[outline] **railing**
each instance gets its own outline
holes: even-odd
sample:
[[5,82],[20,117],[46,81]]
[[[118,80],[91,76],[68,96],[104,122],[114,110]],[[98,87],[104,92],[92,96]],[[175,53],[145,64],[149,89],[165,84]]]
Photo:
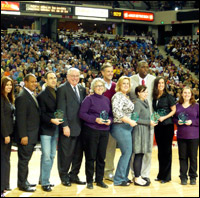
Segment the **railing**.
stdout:
[[10,33],[12,33],[17,30],[18,31],[22,34],[24,33],[29,34],[31,34],[29,33],[34,34],[35,33],[40,34],[40,30],[25,29],[18,29],[12,28],[8,28],[7,31],[8,35]]

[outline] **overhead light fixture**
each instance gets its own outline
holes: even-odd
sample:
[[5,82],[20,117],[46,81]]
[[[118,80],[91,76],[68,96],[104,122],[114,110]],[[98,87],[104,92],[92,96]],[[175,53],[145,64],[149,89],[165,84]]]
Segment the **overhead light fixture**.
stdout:
[[16,15],[21,15],[21,13],[20,12],[8,11],[1,11],[1,14]]
[[102,18],[90,17],[78,16],[78,19],[89,20],[103,21],[106,21],[106,18]]

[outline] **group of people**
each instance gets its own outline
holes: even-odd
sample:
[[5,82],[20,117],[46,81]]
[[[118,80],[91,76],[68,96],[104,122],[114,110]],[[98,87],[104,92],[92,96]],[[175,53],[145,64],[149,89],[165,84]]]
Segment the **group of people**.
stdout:
[[[132,183],[141,186],[150,186],[151,153],[152,153],[154,129],[158,150],[159,171],[156,180],[165,183],[171,181],[172,143],[175,122],[178,128],[177,134],[179,154],[181,184],[186,186],[189,175],[191,185],[196,185],[197,169],[197,153],[199,141],[199,106],[194,99],[194,95],[190,87],[185,86],[182,90],[178,104],[168,92],[165,78],[161,76],[156,77],[148,73],[149,69],[148,63],[142,59],[137,66],[138,73],[130,77],[121,76],[116,83],[112,81],[113,75],[113,66],[109,63],[105,63],[101,68],[102,78],[92,79],[90,95],[86,95],[86,89],[79,84],[80,78],[80,71],[76,68],[70,68],[67,73],[67,80],[57,88],[57,78],[55,72],[49,70],[45,75],[46,87],[36,98],[34,94],[37,84],[37,79],[35,75],[30,73],[25,76],[23,89],[15,99],[13,81],[10,77],[4,76],[1,81],[1,193],[10,189],[9,183],[11,146],[13,136],[18,146],[18,174],[17,185],[20,191],[34,192],[36,184],[30,184],[27,179],[28,175],[28,165],[39,137],[41,142],[41,155],[39,183],[44,191],[51,192],[54,185],[49,181],[57,146],[59,176],[63,186],[69,186],[73,183],[83,185],[87,184],[87,189],[93,189],[94,175],[97,186],[104,188],[109,188],[104,182],[103,178],[113,181],[115,186],[128,186]],[[78,176],[84,153],[86,161],[85,166],[86,182],[81,181]],[[114,159],[117,144],[121,151],[121,155],[114,174]],[[162,111],[157,120],[151,118],[153,113]],[[138,115],[138,119],[133,119],[133,114]],[[130,170],[133,178],[128,178]],[[180,113],[185,113],[184,117],[180,117]]]

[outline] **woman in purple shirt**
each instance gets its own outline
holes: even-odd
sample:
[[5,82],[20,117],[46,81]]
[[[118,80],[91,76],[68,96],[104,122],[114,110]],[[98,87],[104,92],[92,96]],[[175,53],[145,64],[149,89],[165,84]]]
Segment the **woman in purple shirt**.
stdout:
[[[195,100],[194,95],[190,87],[187,87],[183,88],[181,96],[179,101],[177,105],[176,106],[176,113],[174,117],[174,121],[176,125],[177,123],[178,129],[177,135],[178,145],[179,154],[180,170],[181,185],[186,185],[187,183],[188,175],[187,177],[188,167],[188,161],[190,161],[189,170],[190,184],[195,186],[196,182],[197,172],[197,153],[199,142],[199,104],[197,104]],[[186,116],[186,120],[184,123],[183,117],[181,121],[180,114],[180,113],[184,113]]]
[[[97,186],[104,188],[109,188],[103,181],[105,162],[106,151],[108,140],[109,135],[110,125],[112,121],[112,113],[110,101],[107,97],[102,94],[106,91],[105,82],[100,78],[95,78],[91,84],[91,88],[94,93],[93,95],[90,95],[85,98],[81,105],[79,115],[82,120],[84,120],[83,133],[84,148],[85,152],[86,162],[86,172],[87,188],[93,189],[94,162],[96,161],[96,178]],[[108,118],[101,118],[100,113],[101,115],[102,111],[106,111],[108,114]]]

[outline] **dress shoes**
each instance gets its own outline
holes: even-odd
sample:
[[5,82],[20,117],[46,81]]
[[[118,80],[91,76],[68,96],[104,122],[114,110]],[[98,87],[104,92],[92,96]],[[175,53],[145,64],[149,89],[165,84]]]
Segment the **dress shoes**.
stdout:
[[71,182],[69,181],[62,181],[62,184],[65,186],[71,186]]
[[36,184],[30,184],[27,186],[32,187],[36,187]]
[[25,185],[31,187],[35,187],[37,185],[35,184],[31,184],[27,181],[26,180]]
[[187,185],[187,180],[188,179],[185,178],[181,179],[181,185]]
[[97,184],[96,185],[103,188],[108,188],[108,184],[107,186],[102,180],[101,182],[97,182]]
[[[54,187],[56,185],[52,184],[48,184],[51,186],[49,187]],[[39,180],[38,184],[41,185],[41,182]]]
[[163,184],[169,182],[169,180],[161,180],[161,184]]
[[19,187],[19,190],[27,192],[35,192],[37,190],[35,189],[34,189],[29,186],[24,186],[26,187]]
[[70,178],[70,182],[73,183],[75,183],[81,185],[85,185],[86,183],[87,182],[79,181],[81,180],[77,177],[78,178]]
[[138,183],[134,181],[134,185],[139,186],[149,186],[151,184],[147,181],[144,185]]
[[125,181],[124,181],[120,184],[114,186],[130,186],[130,183]]
[[146,181],[150,184],[151,183],[150,178],[146,177],[142,177],[142,179]]
[[87,188],[89,189],[93,189],[93,183],[87,183]]
[[43,191],[49,192],[52,191],[51,186],[49,185],[45,185],[47,186],[42,186]]
[[190,185],[196,185],[196,179],[195,178],[191,178],[190,181]]

